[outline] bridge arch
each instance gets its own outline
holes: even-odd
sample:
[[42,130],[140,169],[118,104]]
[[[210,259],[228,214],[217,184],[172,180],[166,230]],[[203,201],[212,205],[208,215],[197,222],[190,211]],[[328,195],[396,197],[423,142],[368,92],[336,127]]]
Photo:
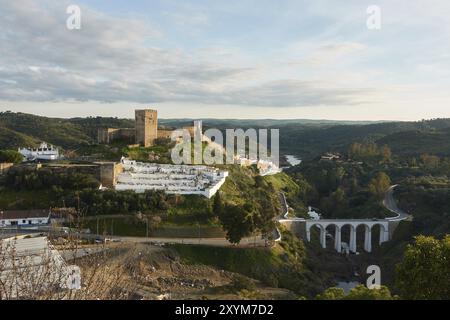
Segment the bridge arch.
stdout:
[[308,225],[307,223],[306,227],[306,231],[307,241],[310,242],[311,242],[311,233],[313,229],[313,227],[315,227],[319,229],[319,236],[320,244],[322,248],[326,248],[326,226],[318,222],[319,223],[312,223]]
[[349,251],[355,253],[357,252],[357,239],[358,229],[359,231],[362,227],[364,231],[363,240],[363,249],[367,252],[372,252],[372,230],[375,226],[379,226],[379,245],[389,240],[389,226],[388,221],[384,220],[380,221],[366,220],[360,220],[352,219],[354,220],[334,219],[325,219],[323,220],[306,220],[306,228],[307,240],[311,242],[311,231],[313,226],[317,226],[320,231],[320,241],[322,248],[326,248],[327,232],[327,228],[332,226],[334,229],[334,247],[336,251],[341,252],[342,250],[342,231],[348,228],[349,225],[350,233],[348,237],[349,245]]

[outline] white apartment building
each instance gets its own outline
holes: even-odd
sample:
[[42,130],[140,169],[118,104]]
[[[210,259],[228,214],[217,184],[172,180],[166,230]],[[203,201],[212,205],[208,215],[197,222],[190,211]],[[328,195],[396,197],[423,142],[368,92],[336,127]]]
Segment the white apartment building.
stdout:
[[213,167],[205,166],[177,165],[146,163],[138,162],[124,158],[122,158],[121,163],[123,167],[123,172],[118,174],[115,186],[116,190],[132,190],[136,192],[143,192],[147,190],[161,190],[167,193],[176,194],[195,194],[204,196],[210,198],[218,191],[225,181],[229,172],[219,170]]

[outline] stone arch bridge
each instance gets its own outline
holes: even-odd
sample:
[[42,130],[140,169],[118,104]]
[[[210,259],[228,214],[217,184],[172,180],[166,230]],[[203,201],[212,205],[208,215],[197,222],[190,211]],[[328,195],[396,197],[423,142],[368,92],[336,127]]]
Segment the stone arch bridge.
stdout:
[[364,230],[364,243],[363,247],[365,251],[372,252],[372,230],[375,226],[379,226],[379,245],[390,240],[394,231],[400,222],[404,220],[410,220],[412,216],[398,208],[393,196],[393,192],[397,185],[393,185],[387,191],[383,204],[387,209],[396,214],[396,216],[384,219],[314,219],[292,218],[288,218],[289,208],[284,193],[280,193],[280,198],[284,212],[278,221],[296,234],[310,242],[313,228],[319,228],[319,237],[322,248],[326,248],[327,228],[331,226],[334,228],[334,247],[337,252],[342,252],[342,229],[348,225],[350,230],[348,248],[351,253],[356,253],[357,249],[357,231],[358,227],[363,226]]
[[328,219],[312,220],[296,218],[292,219],[280,219],[279,222],[287,227],[292,231],[304,238],[309,242],[311,241],[311,233],[314,227],[315,228],[319,229],[319,240],[322,248],[326,248],[327,228],[332,227],[334,230],[333,238],[335,251],[342,252],[342,236],[343,228],[348,226],[350,230],[349,239],[349,251],[356,254],[357,248],[357,229],[362,226],[364,231],[364,243],[363,247],[365,251],[370,252],[372,251],[372,235],[374,226],[379,226],[379,244],[389,241],[394,230],[399,222],[385,219],[376,220],[364,219]]
[[380,245],[390,239],[389,232],[389,221],[357,220],[331,220],[326,219],[322,220],[305,220],[306,234],[306,238],[309,243],[311,240],[311,228],[318,227],[320,231],[320,235],[319,237],[322,248],[326,248],[326,241],[327,227],[332,226],[334,227],[334,247],[336,251],[341,252],[342,248],[342,244],[341,240],[343,227],[348,225],[350,227],[349,244],[349,248],[350,252],[356,253],[357,249],[357,244],[356,239],[357,229],[360,225],[364,227],[364,250],[368,252],[372,252],[372,228],[378,225],[379,227],[379,243]]

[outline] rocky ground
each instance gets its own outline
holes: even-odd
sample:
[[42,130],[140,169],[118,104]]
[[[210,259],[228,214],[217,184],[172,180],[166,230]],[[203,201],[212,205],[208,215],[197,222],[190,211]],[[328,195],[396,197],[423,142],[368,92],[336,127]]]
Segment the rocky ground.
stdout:
[[[127,275],[130,281],[134,283],[135,298],[148,299],[262,299],[296,299],[296,295],[288,290],[263,286],[260,282],[237,274],[204,265],[185,264],[173,250],[145,244],[137,244],[129,245],[123,244],[113,259],[119,261],[125,257],[133,257],[133,268],[128,268]],[[242,282],[246,284],[241,286]]]

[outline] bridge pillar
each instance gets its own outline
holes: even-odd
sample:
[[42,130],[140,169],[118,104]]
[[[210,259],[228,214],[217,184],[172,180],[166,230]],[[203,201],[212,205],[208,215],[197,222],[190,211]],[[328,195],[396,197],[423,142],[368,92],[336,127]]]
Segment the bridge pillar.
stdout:
[[365,225],[365,234],[364,249],[365,251],[370,253],[372,251],[371,238],[371,227],[367,225]]
[[310,228],[307,227],[306,230],[306,238],[309,243],[311,240],[311,233]]
[[358,228],[352,225],[351,224],[350,233],[350,239],[349,248],[352,253],[356,253],[357,252],[356,237],[356,229]]
[[320,226],[320,243],[323,249],[324,248],[325,250],[326,246],[326,228],[322,226]]
[[341,253],[341,228],[336,225],[335,228],[335,248],[337,252]]
[[381,225],[380,226],[380,230],[379,243],[380,245],[385,242],[389,241],[389,230],[385,227]]

